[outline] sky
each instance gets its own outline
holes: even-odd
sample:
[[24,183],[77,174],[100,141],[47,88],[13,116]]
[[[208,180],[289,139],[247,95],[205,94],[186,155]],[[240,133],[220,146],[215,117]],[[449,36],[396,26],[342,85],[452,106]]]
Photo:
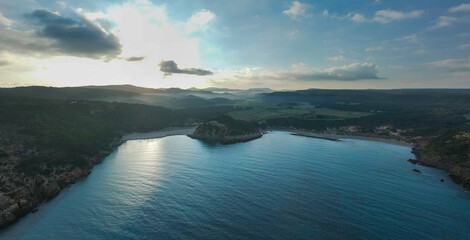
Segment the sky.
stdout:
[[264,0],[89,0],[14,0],[0,0],[0,87],[10,87],[36,85],[61,87],[70,86],[131,84],[138,86],[157,88],[196,88],[215,87],[244,89],[251,88],[294,89],[320,88],[337,89],[443,88],[470,88],[470,1],[446,0],[357,0],[353,1],[333,0],[299,1]]

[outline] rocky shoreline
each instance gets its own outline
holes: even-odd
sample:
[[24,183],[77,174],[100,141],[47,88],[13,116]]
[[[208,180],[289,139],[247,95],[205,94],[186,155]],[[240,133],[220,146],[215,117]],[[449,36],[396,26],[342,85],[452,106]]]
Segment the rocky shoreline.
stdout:
[[440,157],[436,156],[432,156],[421,149],[424,149],[426,145],[426,141],[418,141],[412,151],[416,157],[416,161],[410,161],[412,163],[439,169],[446,171],[451,180],[456,183],[462,186],[466,191],[470,190],[470,166],[460,165],[454,165],[443,161]]
[[[10,177],[11,181],[24,185],[12,191],[0,193],[0,228],[3,228],[13,223],[20,218],[30,213],[34,213],[40,204],[55,197],[63,189],[68,187],[73,184],[78,180],[89,175],[94,165],[101,163],[104,158],[111,153],[107,151],[101,151],[100,154],[89,159],[88,165],[84,168],[76,168],[51,177],[47,177],[40,175],[29,177],[23,175]],[[318,138],[329,140],[337,141],[341,139],[356,139],[385,142],[402,146],[412,147],[412,151],[417,160],[409,161],[414,164],[419,164],[444,170],[448,172],[451,179],[455,182],[462,185],[466,189],[470,191],[470,166],[453,166],[440,161],[439,157],[431,156],[423,151],[426,143],[423,141],[415,141],[411,142],[399,139],[382,138],[379,136],[371,136],[331,134],[319,133],[308,131],[292,129],[270,129],[267,131],[288,131],[295,135]],[[147,133],[132,133],[115,140],[111,145],[111,150],[117,147],[127,140],[156,138],[175,135],[185,135],[197,139],[225,144],[230,144],[249,141],[262,137],[262,132],[258,132],[229,136],[215,132],[198,133],[194,128],[175,128]],[[1,176],[2,183],[9,177]]]
[[[3,175],[0,178],[2,183],[8,181],[16,185],[22,185],[12,191],[0,193],[0,229],[5,228],[27,214],[36,212],[42,203],[51,199],[58,195],[62,189],[69,187],[77,181],[89,175],[95,165],[100,163],[110,154],[112,150],[119,146],[126,141],[131,140],[159,138],[168,136],[181,135],[187,135],[194,132],[195,127],[177,127],[175,128],[168,128],[156,131],[145,133],[133,133],[125,134],[120,138],[114,140],[110,145],[111,151],[101,151],[100,154],[90,158],[86,167],[82,168],[77,167],[69,171],[64,171],[63,173],[47,177],[42,175],[28,176],[15,174],[12,170],[8,177]],[[20,152],[23,150],[16,150]]]
[[412,148],[412,152],[416,158],[415,160],[411,159],[410,163],[414,164],[418,164],[443,170],[447,172],[452,181],[462,186],[466,190],[470,190],[470,166],[453,165],[443,161],[439,156],[427,154],[424,150],[427,144],[425,140],[418,138],[412,140],[400,138],[384,138],[383,136],[367,134],[361,135],[360,134],[354,135],[341,134],[323,133],[294,129],[269,129],[269,131],[286,131],[290,132],[294,135],[317,138],[335,141],[339,141],[342,139],[355,139],[382,142],[395,145],[404,146]]
[[[65,171],[61,173],[46,177],[42,175],[26,176],[24,174],[16,175],[12,172],[9,176],[2,175],[2,183],[9,184],[22,185],[12,191],[6,192],[0,192],[0,229],[8,226],[27,214],[36,212],[42,203],[51,199],[58,195],[62,189],[66,188],[73,184],[78,180],[89,175],[94,165],[101,163],[104,158],[111,153],[108,151],[102,151],[97,155],[90,158],[86,167],[82,168],[77,167],[69,171]],[[111,150],[122,144],[122,140],[116,139],[111,145]]]
[[[15,174],[12,170],[9,176],[1,175],[0,179],[3,183],[10,182],[16,186],[22,185],[9,192],[0,192],[0,229],[5,228],[27,214],[36,212],[42,203],[51,199],[58,195],[62,189],[66,188],[73,184],[77,181],[89,175],[95,165],[101,163],[111,152],[114,149],[126,141],[132,140],[158,138],[177,135],[189,135],[194,132],[195,127],[176,128],[168,128],[156,131],[145,133],[133,133],[125,134],[120,138],[114,140],[110,145],[111,151],[101,151],[98,155],[90,158],[86,167],[82,168],[77,167],[71,170],[55,175],[46,177],[42,175],[26,176],[23,174]],[[246,141],[249,139],[233,137],[229,140],[234,142]],[[21,152],[24,150],[15,150]]]

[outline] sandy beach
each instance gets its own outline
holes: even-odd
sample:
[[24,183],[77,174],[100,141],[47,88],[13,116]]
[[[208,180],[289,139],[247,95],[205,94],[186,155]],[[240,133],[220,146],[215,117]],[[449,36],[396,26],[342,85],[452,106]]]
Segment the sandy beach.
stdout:
[[122,141],[133,140],[145,139],[160,138],[168,136],[181,135],[186,135],[191,134],[195,131],[196,127],[183,127],[179,128],[166,128],[158,131],[154,131],[145,133],[133,133],[127,134],[122,137]]
[[298,130],[290,129],[271,129],[268,131],[285,131],[290,132],[295,135],[309,137],[318,138],[335,141],[339,141],[342,139],[354,139],[372,141],[382,142],[390,144],[409,147],[413,147],[414,146],[410,143],[406,142],[395,139],[375,137],[371,136],[349,135],[332,134],[322,133],[317,133],[309,131]]

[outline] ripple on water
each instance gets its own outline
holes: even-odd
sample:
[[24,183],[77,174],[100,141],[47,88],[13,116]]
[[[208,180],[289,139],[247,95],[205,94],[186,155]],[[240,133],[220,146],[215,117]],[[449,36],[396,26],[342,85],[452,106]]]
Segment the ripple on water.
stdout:
[[40,211],[28,216],[9,228],[0,232],[0,239],[222,239],[448,239],[464,239],[470,235],[470,196],[450,181],[439,182],[446,175],[438,170],[419,166],[424,174],[416,174],[410,170],[415,167],[406,161],[413,156],[409,148],[382,143],[356,140],[333,141],[293,136],[285,132],[272,132],[254,141],[232,145],[211,145],[183,136],[175,136],[158,139],[128,141],[122,145],[100,165],[96,166],[89,177],[64,191],[55,199],[42,206]]

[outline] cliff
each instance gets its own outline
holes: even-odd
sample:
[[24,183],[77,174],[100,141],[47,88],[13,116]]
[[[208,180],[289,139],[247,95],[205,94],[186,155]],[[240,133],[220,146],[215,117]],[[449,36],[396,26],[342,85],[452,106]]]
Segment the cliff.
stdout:
[[[462,134],[457,134],[450,139],[445,136],[441,136],[440,138],[433,139],[421,138],[417,139],[415,147],[412,152],[416,155],[417,163],[427,166],[433,167],[444,170],[449,173],[449,177],[456,183],[462,185],[465,189],[470,190],[470,161],[468,161],[469,155],[467,154],[470,143],[470,137],[468,134],[465,140],[458,136]],[[467,151],[461,151],[465,154],[464,156],[456,157],[456,153],[460,152],[459,147],[463,147]],[[446,153],[446,145],[450,145],[451,151],[455,154]]]
[[229,144],[248,141],[256,139],[261,137],[262,135],[258,128],[256,128],[253,124],[243,121],[234,119],[228,116],[224,116],[219,118],[206,122],[202,124],[197,127],[193,134],[187,135],[193,138],[211,142],[218,142],[224,144]]
[[[79,167],[66,166],[53,169],[42,167],[43,173],[31,174],[18,173],[15,169],[15,165],[22,159],[35,154],[28,150],[21,144],[6,145],[7,152],[4,149],[0,155],[0,178],[1,182],[0,189],[0,228],[4,227],[14,222],[21,217],[31,212],[35,212],[40,204],[55,197],[62,189],[66,188],[80,179],[90,174],[93,166],[101,162],[109,153],[108,151],[101,151],[96,155],[88,158],[86,165]],[[111,145],[112,148],[120,144],[120,141],[114,141]]]

